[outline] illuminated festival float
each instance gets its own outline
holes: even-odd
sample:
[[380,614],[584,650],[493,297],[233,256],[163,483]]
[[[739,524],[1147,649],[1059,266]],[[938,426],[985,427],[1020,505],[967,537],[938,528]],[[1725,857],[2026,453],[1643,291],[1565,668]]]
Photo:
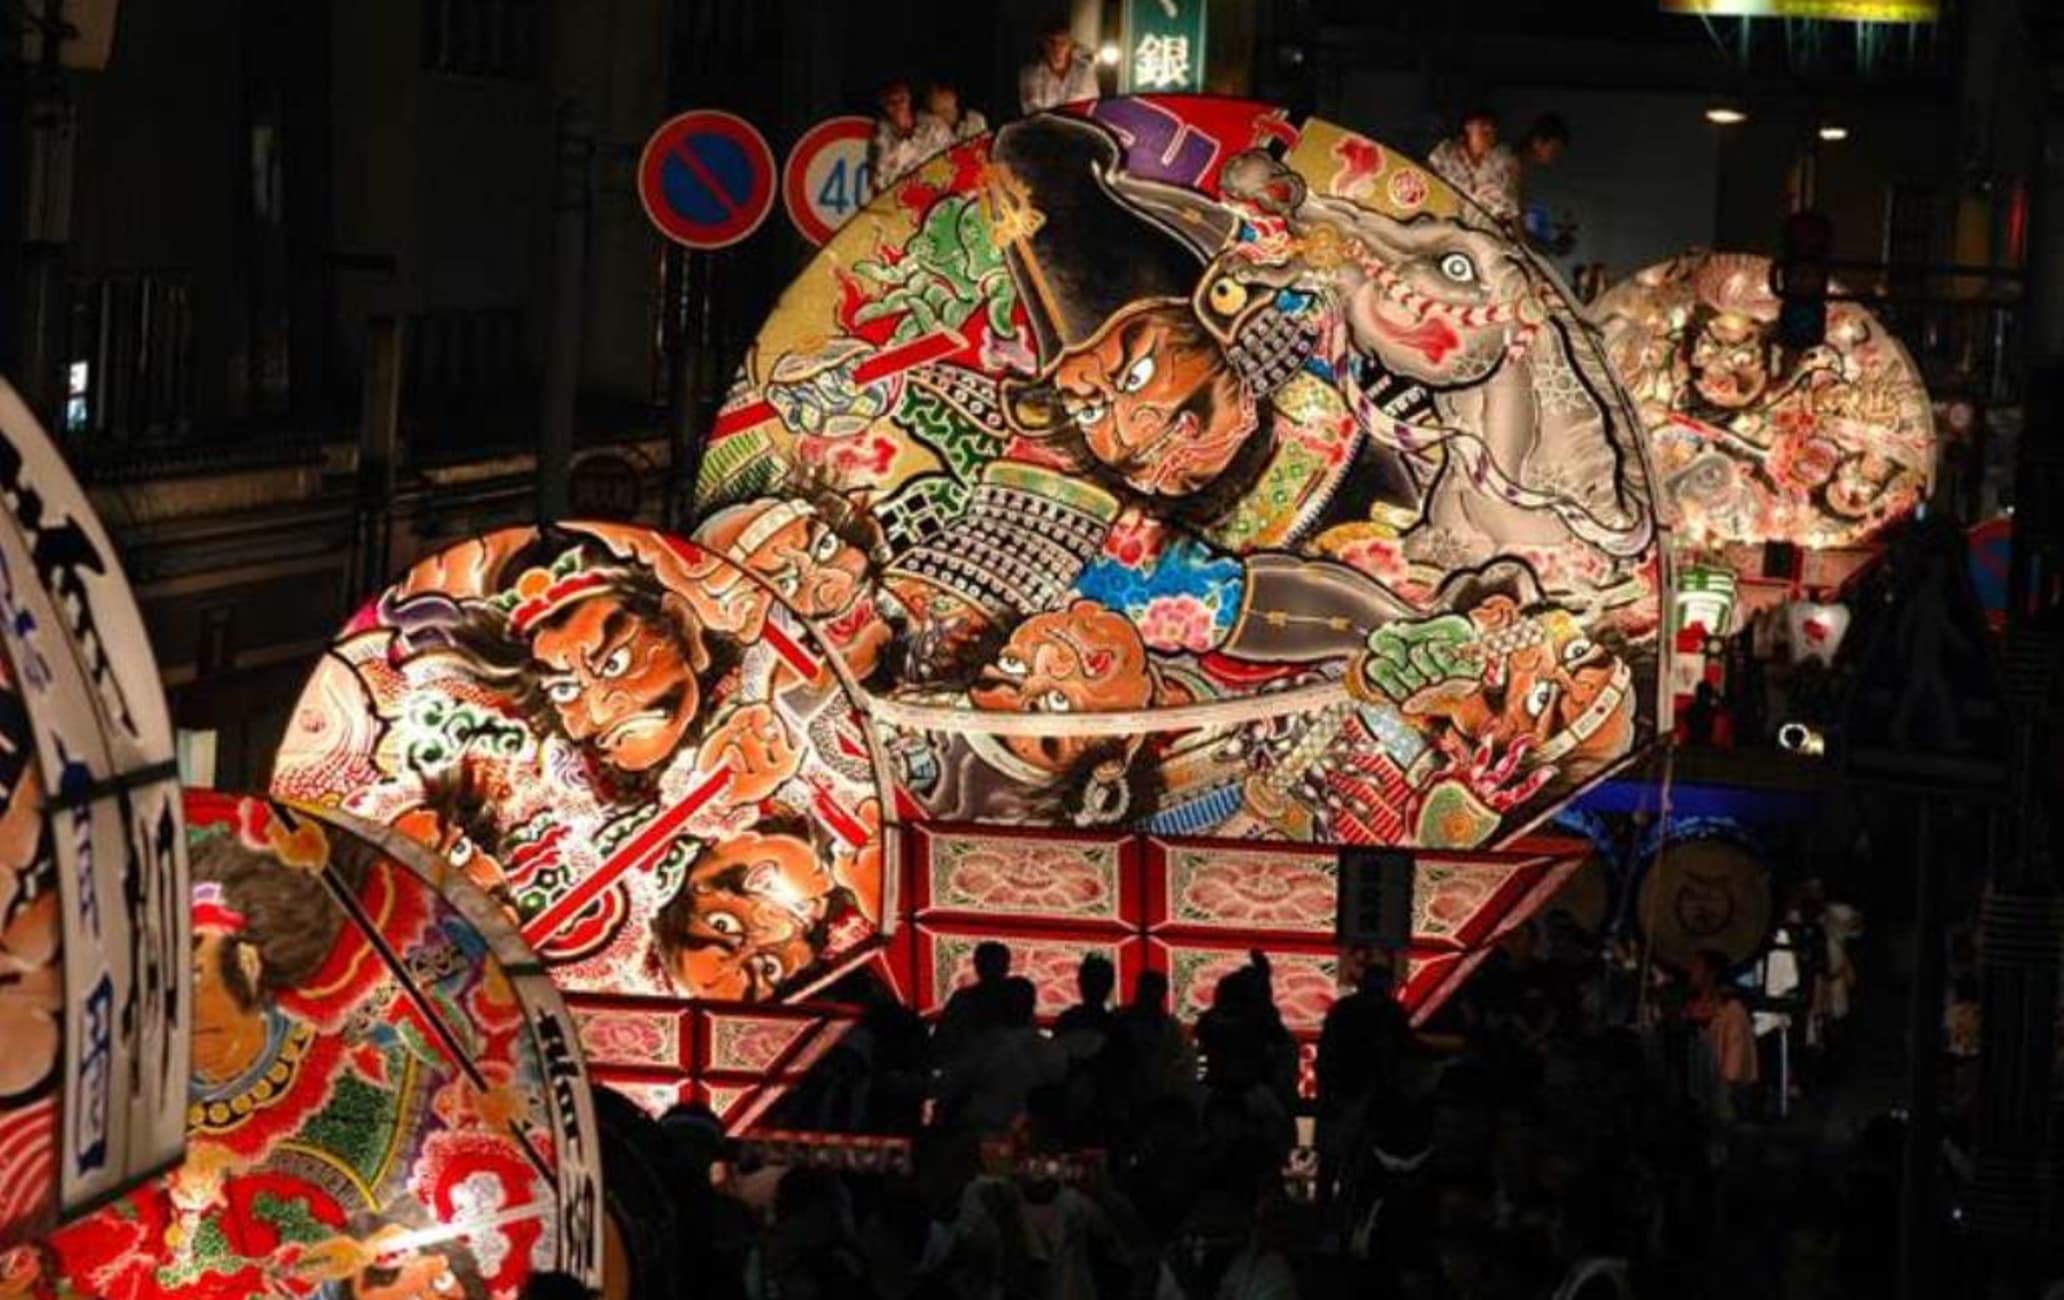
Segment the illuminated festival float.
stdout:
[[1185,1014],[1253,947],[1269,952],[1294,1027],[1314,1031],[1335,986],[1340,848],[1421,850],[1401,992],[1422,1016],[1590,850],[1528,832],[1656,735],[1662,574],[1640,425],[1587,322],[1540,262],[1428,171],[1375,141],[1249,101],[1125,98],[1018,122],[934,157],[844,226],[784,294],[756,342],[704,452],[693,543],[623,526],[573,523],[486,535],[423,561],[355,616],[304,692],[275,767],[275,796],[338,806],[433,844],[509,907],[574,1006],[594,1073],[655,1106],[699,1095],[745,1126],[833,1040],[837,1015],[814,999],[862,965],[922,1012],[944,1000],[979,937],[1008,938],[1052,1010],[1084,952],[1170,972]]
[[9,1276],[8,1250],[179,1160],[184,1135],[189,993],[185,857],[170,719],[143,623],[108,536],[59,453],[10,386],[0,381],[0,798],[0,1236],[0,1280]]
[[166,702],[137,607],[104,529],[55,449],[11,390],[0,384],[0,649],[0,1043],[0,1293],[30,1297],[456,1294],[514,1297],[534,1269],[553,1269],[599,1284],[604,1246],[598,1134],[576,1031],[556,991],[499,907],[432,852],[388,829],[254,798],[179,790]]
[[1677,576],[1671,681],[1680,709],[1702,682],[1723,690],[1722,640],[1761,616],[1767,626],[1762,652],[1781,642],[1789,663],[1831,663],[1849,623],[1849,611],[1837,603],[1845,585],[1878,554],[1877,536],[1928,498],[1937,453],[1934,416],[1918,370],[1906,350],[1875,316],[1831,285],[1822,343],[1801,349],[1782,342],[1770,260],[1749,254],[1694,251],[1630,276],[1593,305],[1612,363],[1647,425],[1660,505],[1673,530]]
[[186,808],[193,887],[194,1030],[186,1158],[167,1175],[51,1235],[35,1262],[87,1294],[110,1297],[351,1294],[516,1296],[533,1270],[555,1269],[600,1285],[603,1201],[596,1125],[573,1026],[557,993],[498,906],[445,861],[398,832],[269,800],[188,790]]

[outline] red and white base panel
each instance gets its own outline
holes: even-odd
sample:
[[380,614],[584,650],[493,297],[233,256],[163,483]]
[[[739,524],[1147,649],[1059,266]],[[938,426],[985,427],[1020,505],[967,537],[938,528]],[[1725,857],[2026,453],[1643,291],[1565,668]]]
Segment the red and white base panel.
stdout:
[[[921,1015],[933,1016],[957,986],[971,980],[974,948],[989,939],[1011,946],[1013,971],[1036,982],[1041,1018],[1051,1018],[1076,1000],[1075,974],[1084,955],[1101,953],[1117,968],[1122,996],[1142,968],[1167,972],[1173,1010],[1189,1022],[1209,1006],[1216,982],[1258,948],[1271,958],[1276,999],[1289,1028],[1310,1048],[1337,991],[1339,952],[1335,943],[1336,855],[1324,848],[1113,833],[1069,833],[930,824],[901,836],[897,923],[870,957],[875,970]],[[706,1101],[732,1132],[747,1130],[834,1044],[859,1009],[828,1002],[737,1004],[571,994],[592,1076],[657,1113],[682,1101]],[[1537,911],[1592,850],[1586,841],[1542,836],[1522,839],[1501,850],[1417,854],[1412,939],[1398,996],[1417,1022],[1452,995],[1498,937]]]

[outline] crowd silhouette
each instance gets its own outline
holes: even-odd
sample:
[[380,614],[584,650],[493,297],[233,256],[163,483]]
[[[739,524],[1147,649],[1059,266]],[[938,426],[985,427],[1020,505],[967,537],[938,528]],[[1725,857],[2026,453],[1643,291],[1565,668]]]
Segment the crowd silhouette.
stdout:
[[1077,1002],[1044,1028],[1035,1022],[1035,993],[1000,942],[982,945],[973,974],[928,1025],[881,990],[851,983],[839,992],[865,1001],[859,1022],[782,1104],[780,1127],[885,1138],[908,1158],[860,1168],[781,1160],[726,1138],[707,1107],[679,1106],[662,1121],[679,1294],[720,1298],[877,1297],[881,1300],[1272,1300],[1329,1296],[1440,1300],[1624,1300],[1629,1297],[1821,1297],[1859,1293],[1882,1276],[1896,1209],[1897,1130],[1868,1132],[1842,1165],[1747,1120],[1740,1082],[1724,1078],[1710,1025],[1736,1015],[1711,969],[1654,989],[1643,1014],[1617,1021],[1607,953],[1568,925],[1511,935],[1438,1018],[1415,1028],[1392,997],[1392,964],[1382,952],[1351,951],[1302,1096],[1298,1044],[1276,1010],[1269,962],[1260,953],[1224,977],[1192,1030],[1170,1014],[1166,975],[1146,969],[1117,1006],[1115,970],[1100,956],[1081,963]]

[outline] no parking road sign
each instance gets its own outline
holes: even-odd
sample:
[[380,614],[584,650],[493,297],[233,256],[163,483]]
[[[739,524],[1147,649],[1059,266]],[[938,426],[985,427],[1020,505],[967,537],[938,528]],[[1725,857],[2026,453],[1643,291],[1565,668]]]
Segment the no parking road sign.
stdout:
[[876,191],[866,155],[873,129],[873,120],[862,116],[842,116],[823,121],[804,134],[789,155],[784,170],[782,189],[784,206],[798,231],[812,244],[822,245],[846,219],[866,205]]
[[773,152],[759,131],[741,118],[720,110],[700,109],[677,115],[658,128],[645,146],[638,167],[638,191],[648,216],[663,235],[691,249],[710,250],[728,247],[750,236],[768,216],[774,199],[776,174]]

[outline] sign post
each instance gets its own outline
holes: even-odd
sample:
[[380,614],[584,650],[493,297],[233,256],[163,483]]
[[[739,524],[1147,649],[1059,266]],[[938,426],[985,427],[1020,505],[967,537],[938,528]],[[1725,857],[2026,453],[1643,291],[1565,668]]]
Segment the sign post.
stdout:
[[1125,0],[1121,81],[1127,93],[1200,93],[1204,88],[1206,60],[1206,0]]
[[669,485],[663,512],[668,525],[683,533],[693,525],[684,515],[698,475],[702,443],[693,427],[699,398],[695,360],[689,354],[709,346],[709,278],[705,267],[700,297],[695,292],[697,253],[729,248],[752,235],[771,212],[778,183],[774,155],[763,134],[739,117],[719,110],[697,108],[665,121],[648,140],[637,165],[637,186],[641,203],[656,229],[679,248],[668,258],[664,331],[669,347]]
[[814,126],[802,136],[785,161],[781,188],[784,207],[801,236],[815,246],[827,242],[838,227],[872,200],[875,188],[867,155],[874,124],[870,118],[855,115],[831,118]]
[[642,479],[638,466],[624,456],[613,452],[595,452],[574,462],[568,481],[569,516],[573,518],[628,523],[636,521],[642,498]]
[[661,234],[689,249],[705,251],[726,248],[751,236],[765,220],[774,202],[776,171],[773,153],[762,133],[732,113],[698,108],[669,119],[652,134],[640,156],[637,173],[639,195],[648,217]]

